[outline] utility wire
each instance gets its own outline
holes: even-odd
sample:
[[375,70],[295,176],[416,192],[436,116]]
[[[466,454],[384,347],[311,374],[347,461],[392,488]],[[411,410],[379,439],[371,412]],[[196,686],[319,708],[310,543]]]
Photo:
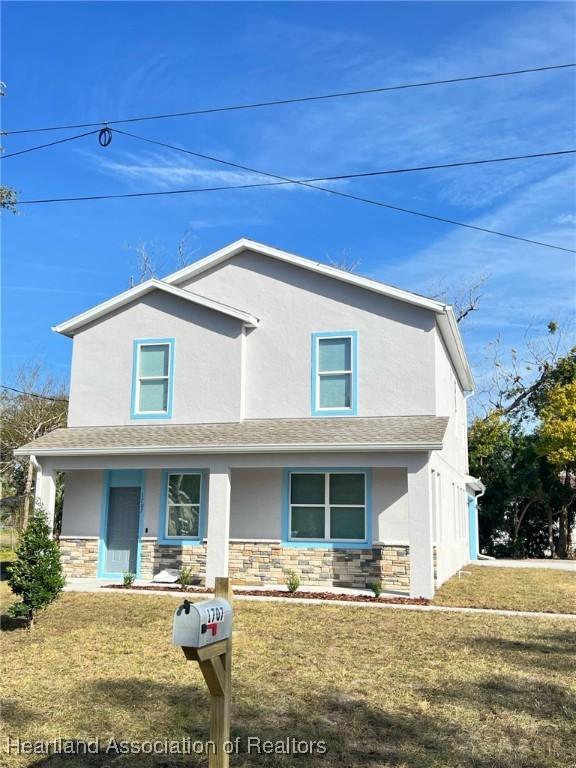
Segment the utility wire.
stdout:
[[[419,217],[515,240],[567,252],[576,253],[576,250],[495,230],[393,205],[380,201],[336,190],[305,181],[293,179],[246,166],[158,141],[120,130],[114,129],[116,133],[149,143],[167,148],[200,158],[252,173],[261,175],[278,180],[286,184],[294,184],[348,199]],[[126,197],[143,197],[147,196],[173,194],[172,192],[165,191],[154,193],[128,193],[116,195],[96,196],[87,196],[80,198],[66,198],[21,202],[28,204],[46,202],[61,202],[73,200],[108,199]],[[235,187],[228,186],[217,188],[205,188],[201,190],[182,190],[175,192],[178,194],[195,191],[219,191]],[[256,183],[247,185],[239,185],[235,188],[243,188],[265,186],[266,185]]]
[[0,160],[4,160],[16,156],[53,146],[85,137],[91,135],[101,132],[98,130],[92,130],[87,132],[72,136],[44,144],[28,148],[12,153],[0,155]]
[[36,393],[28,392],[4,385],[0,385],[0,389],[7,390],[23,395],[30,396],[35,398],[47,400],[57,402],[69,402],[67,398],[62,398],[47,396]]
[[[439,164],[373,171],[281,181],[258,182],[234,185],[228,185],[135,193],[125,193],[102,195],[67,197],[17,201],[16,205],[112,199],[138,197],[175,195],[184,194],[283,186],[297,184],[329,181],[348,180],[386,175],[460,167],[527,159],[542,158],[576,154],[576,149],[570,149],[543,153],[537,153],[514,156]],[[165,147],[186,152],[190,151],[162,143]],[[119,134],[119,129],[113,129]]]
[[392,85],[374,88],[361,89],[285,99],[281,99],[192,110],[187,111],[134,117],[114,120],[44,127],[20,129],[6,131],[4,135],[14,135],[18,134],[81,128],[165,119],[243,110],[341,98],[418,88],[475,81],[571,68],[576,67],[576,62],[563,64],[506,71],[445,79]]

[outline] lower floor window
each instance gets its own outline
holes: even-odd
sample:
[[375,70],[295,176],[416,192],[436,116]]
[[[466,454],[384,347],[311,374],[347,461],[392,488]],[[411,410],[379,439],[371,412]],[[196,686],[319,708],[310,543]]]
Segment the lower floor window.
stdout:
[[366,537],[366,472],[294,472],[290,474],[289,495],[289,536],[291,540],[334,541],[364,541]]
[[167,537],[180,538],[199,538],[199,524],[201,496],[201,473],[169,473],[167,484],[167,500],[166,533]]

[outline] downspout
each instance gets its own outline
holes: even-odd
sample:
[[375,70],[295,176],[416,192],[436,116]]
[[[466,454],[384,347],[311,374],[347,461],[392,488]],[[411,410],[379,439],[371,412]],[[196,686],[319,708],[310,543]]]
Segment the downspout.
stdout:
[[[486,555],[479,552],[477,554],[477,559],[480,560],[493,560],[497,559],[495,557]],[[477,501],[485,494],[486,490],[486,487],[475,496],[475,500]]]

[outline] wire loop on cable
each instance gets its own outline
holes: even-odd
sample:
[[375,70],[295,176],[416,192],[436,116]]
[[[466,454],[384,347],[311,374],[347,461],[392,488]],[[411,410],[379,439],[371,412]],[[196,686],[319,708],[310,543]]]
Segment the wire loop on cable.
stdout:
[[112,140],[112,130],[108,127],[103,127],[100,131],[98,136],[98,140],[101,147],[108,147]]

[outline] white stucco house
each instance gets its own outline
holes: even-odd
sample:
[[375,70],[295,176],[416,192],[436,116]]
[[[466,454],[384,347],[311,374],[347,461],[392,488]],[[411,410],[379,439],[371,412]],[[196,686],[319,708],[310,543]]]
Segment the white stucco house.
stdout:
[[209,586],[219,574],[247,583],[283,583],[286,569],[297,570],[303,585],[366,586],[379,579],[386,588],[429,598],[440,584],[475,555],[477,536],[468,506],[472,479],[468,477],[466,399],[473,388],[472,376],[451,306],[249,240],[242,239],[160,280],[147,281],[55,327],[55,331],[73,339],[68,428],[57,430],[19,449],[18,454],[32,456],[37,465],[36,496],[53,516],[56,472],[65,472],[65,493],[60,546],[68,575],[112,578],[130,570],[147,579],[166,567],[190,566]]

